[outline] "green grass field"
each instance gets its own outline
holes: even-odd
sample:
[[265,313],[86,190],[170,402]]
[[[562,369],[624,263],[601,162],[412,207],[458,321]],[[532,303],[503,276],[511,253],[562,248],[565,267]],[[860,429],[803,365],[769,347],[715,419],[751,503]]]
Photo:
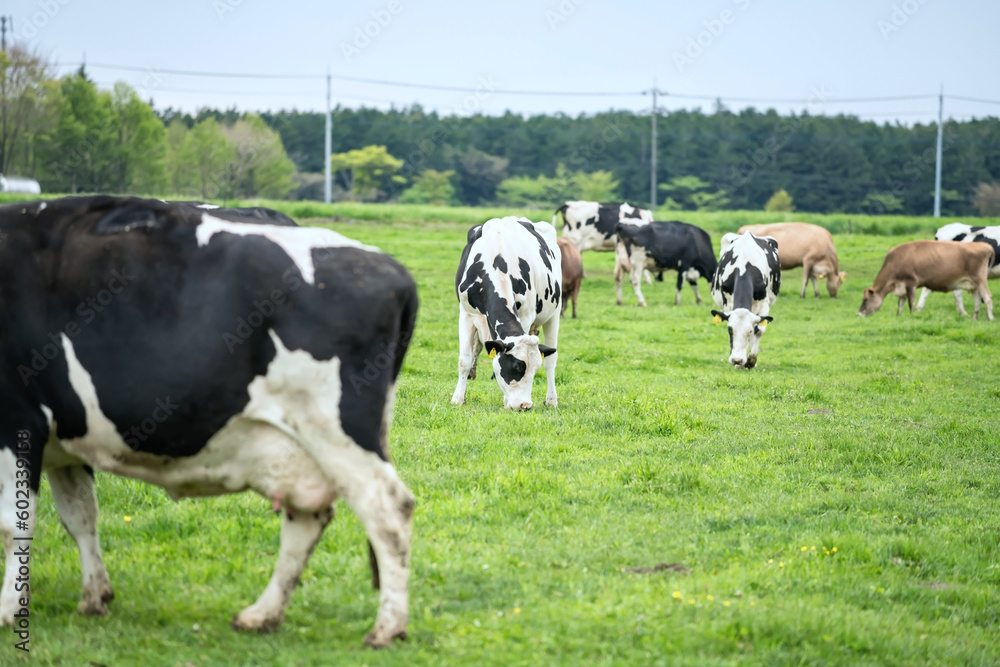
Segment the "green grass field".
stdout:
[[[381,653],[361,648],[378,606],[368,580],[366,543],[359,523],[342,505],[309,564],[280,631],[268,636],[236,634],[228,622],[261,592],[274,566],[280,523],[265,500],[251,495],[174,503],[158,488],[99,474],[100,531],[116,597],[106,618],[82,618],[74,613],[80,594],[78,556],[43,485],[32,565],[32,659],[42,665],[402,665],[795,664],[894,665],[995,664],[1000,656],[1000,370],[1000,323],[960,317],[950,295],[934,294],[923,313],[896,317],[894,298],[867,320],[855,314],[889,247],[917,236],[835,235],[846,280],[839,299],[798,299],[801,270],[786,271],[756,370],[731,369],[725,327],[712,324],[708,302],[697,306],[686,286],[681,307],[673,306],[673,279],[643,288],[650,308],[638,309],[627,285],[625,307],[614,306],[611,253],[587,253],[578,319],[562,322],[557,379],[560,407],[543,407],[544,374],[535,377],[535,410],[517,415],[501,409],[501,393],[484,363],[461,408],[449,404],[457,373],[457,305],[452,284],[467,225],[424,218],[420,224],[334,224],[333,229],[394,254],[419,283],[421,307],[415,340],[404,368],[391,440],[399,473],[415,494],[409,640]],[[15,664],[12,634],[5,631],[0,664]]]

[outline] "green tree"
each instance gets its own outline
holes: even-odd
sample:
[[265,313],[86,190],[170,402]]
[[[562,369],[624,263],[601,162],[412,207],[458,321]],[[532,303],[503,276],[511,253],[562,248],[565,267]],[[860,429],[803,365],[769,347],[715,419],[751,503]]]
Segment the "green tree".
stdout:
[[620,181],[615,179],[613,172],[601,170],[589,173],[578,172],[573,175],[573,188],[576,198],[588,201],[611,201],[617,199]]
[[404,183],[405,178],[395,175],[405,162],[390,155],[384,145],[370,145],[363,148],[331,155],[332,171],[342,173],[347,187],[361,200],[368,198],[373,199],[378,196],[380,184],[386,179],[392,183]]
[[47,169],[57,188],[75,193],[79,191],[99,192],[108,190],[111,184],[111,168],[115,156],[117,135],[110,93],[98,90],[81,67],[77,73],[63,78],[59,101],[58,120],[53,132]]
[[209,199],[220,193],[220,184],[225,182],[227,168],[233,159],[235,152],[216,120],[210,117],[196,124],[190,131],[185,139],[181,160],[187,167],[187,182],[195,185],[202,198]]
[[404,203],[419,204],[452,205],[456,204],[455,189],[450,180],[455,174],[454,170],[440,171],[425,168],[414,180],[413,185],[402,193],[399,200]]
[[977,187],[974,198],[974,205],[978,211],[980,216],[989,216],[991,217],[1000,216],[1000,184],[980,182]]
[[166,142],[167,146],[166,167],[167,186],[170,193],[177,195],[182,194],[189,183],[188,168],[184,161],[184,148],[189,130],[186,124],[179,117],[173,117],[166,129]]
[[696,176],[689,175],[676,177],[665,183],[659,185],[659,189],[667,195],[666,199],[662,207],[666,210],[719,210],[726,207],[730,202],[724,190],[717,190],[709,183]]
[[464,203],[475,205],[493,200],[496,195],[498,185],[503,181],[510,160],[484,152],[475,148],[470,148],[463,152],[453,152],[455,163],[455,169],[461,198]]
[[163,124],[155,115],[149,105],[139,99],[135,91],[125,83],[115,83],[111,100],[111,110],[117,135],[112,167],[118,191],[123,193],[130,192],[148,193],[161,190],[166,181],[166,157],[167,153],[166,130]]
[[0,173],[34,176],[37,168],[36,152],[38,148],[37,141],[53,128],[54,118],[50,111],[53,95],[58,95],[58,88],[47,84],[50,78],[49,63],[36,52],[31,52],[16,44],[6,51],[0,51]]
[[228,196],[283,198],[294,186],[295,165],[286,154],[279,135],[274,131],[257,115],[249,114],[228,126],[223,126],[222,130],[232,148],[232,158],[219,181]]
[[878,215],[888,213],[894,213],[903,209],[903,201],[891,193],[886,192],[884,193],[869,193],[860,204],[863,211],[872,215]]
[[795,210],[793,203],[793,199],[785,189],[778,189],[772,196],[765,205],[764,210],[771,212],[791,212]]

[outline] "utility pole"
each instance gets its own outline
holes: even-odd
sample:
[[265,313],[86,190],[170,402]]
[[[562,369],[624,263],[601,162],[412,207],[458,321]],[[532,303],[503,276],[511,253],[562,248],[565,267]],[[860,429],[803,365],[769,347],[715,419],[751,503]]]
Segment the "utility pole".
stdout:
[[330,204],[332,195],[332,173],[331,169],[332,135],[331,100],[331,79],[330,68],[328,64],[326,99],[325,138],[325,152],[324,157],[325,169],[324,173],[325,177],[324,202]]
[[667,95],[666,91],[661,91],[656,88],[656,80],[654,79],[652,90],[642,92],[645,94],[651,94],[652,98],[651,129],[651,147],[650,190],[650,210],[655,210],[657,203],[657,180],[656,176],[657,162],[657,119],[658,113],[657,94]]
[[7,51],[6,37],[8,20],[10,25],[10,30],[13,34],[13,17],[0,16],[0,51]]
[[943,138],[943,85],[942,83],[939,95],[939,111],[937,133],[935,177],[934,218],[940,218],[941,214],[941,188],[942,166]]

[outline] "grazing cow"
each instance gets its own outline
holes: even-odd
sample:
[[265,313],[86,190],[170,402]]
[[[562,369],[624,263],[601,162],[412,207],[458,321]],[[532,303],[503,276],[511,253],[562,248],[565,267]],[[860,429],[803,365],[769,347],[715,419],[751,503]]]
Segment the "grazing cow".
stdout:
[[696,281],[702,276],[710,283],[717,267],[717,263],[709,234],[700,228],[683,222],[674,221],[669,222],[654,222],[641,226],[620,223],[617,229],[618,239],[615,273],[617,304],[622,306],[622,276],[628,270],[633,289],[640,306],[647,306],[641,291],[641,272],[645,269],[657,272],[660,276],[664,270],[678,270],[675,305],[680,305],[683,282],[687,280],[695,294],[697,303],[702,303]]
[[[509,216],[501,219],[494,218],[469,230],[456,277],[456,292],[460,305],[458,382],[451,401],[459,406],[465,403],[467,380],[476,376],[474,372],[480,351],[485,348],[492,361],[494,376],[503,393],[503,406],[508,409],[523,410],[532,408],[531,392],[534,376],[544,362],[547,379],[546,405],[557,405],[555,382],[562,272],[555,229],[547,223]],[[544,328],[544,346],[532,333]]]
[[[994,253],[993,263],[988,273],[988,278],[995,278],[1000,277],[1000,226],[983,227],[979,226],[972,226],[962,223],[955,222],[944,226],[936,231],[935,240],[942,241],[979,242],[989,244]],[[967,314],[962,301],[962,290],[958,289],[953,292],[958,312],[963,315]],[[916,312],[921,312],[931,291],[925,287],[922,291],[916,307]]]
[[772,237],[758,237],[749,232],[740,235],[729,233],[722,237],[719,262],[713,279],[711,291],[716,304],[722,311],[712,310],[717,322],[727,321],[731,349],[729,361],[738,368],[752,368],[756,365],[760,340],[768,323],[774,320],[768,313],[780,291],[781,269],[778,257],[777,242]]
[[751,232],[758,237],[769,236],[777,240],[779,258],[782,270],[803,267],[803,277],[800,297],[805,298],[807,284],[811,280],[815,297],[819,298],[817,279],[827,278],[827,290],[831,298],[836,298],[841,284],[846,274],[839,271],[838,259],[831,234],[824,228],[817,225],[799,222],[747,225],[739,228],[738,233]]
[[651,211],[624,203],[603,203],[584,201],[569,201],[557,209],[552,219],[552,226],[556,225],[559,213],[563,213],[563,236],[573,242],[581,252],[588,250],[611,251],[615,248],[617,226],[621,223],[644,225],[653,221],[653,215]]
[[993,247],[984,243],[968,243],[952,241],[909,241],[893,248],[887,255],[872,287],[865,290],[858,316],[867,316],[877,311],[881,306],[885,296],[891,293],[899,297],[897,315],[901,314],[904,298],[912,312],[916,287],[925,287],[933,291],[970,290],[974,295],[974,308],[973,319],[977,319],[981,301],[986,303],[988,319],[993,320],[992,299],[987,283],[988,271],[994,259]]
[[416,283],[401,265],[378,251],[325,229],[281,226],[219,218],[210,210],[152,200],[98,196],[0,206],[0,365],[0,529],[7,558],[0,598],[0,625],[13,625],[27,595],[17,580],[19,558],[35,528],[36,501],[42,470],[46,472],[59,516],[79,548],[84,583],[79,613],[105,615],[113,593],[98,541],[93,469],[155,483],[175,498],[256,491],[284,516],[275,573],[259,598],[233,618],[234,629],[268,631],[280,625],[294,587],[333,512],[335,499],[343,498],[365,527],[380,571],[380,608],[367,644],[382,647],[405,635],[408,613],[409,546],[414,499],[389,461],[388,434],[400,368],[413,331],[417,307]]
[[576,319],[577,300],[583,277],[582,257],[576,246],[564,237],[559,237],[557,241],[561,255],[562,279],[562,301],[560,316],[564,314],[570,299],[572,302],[572,317]]

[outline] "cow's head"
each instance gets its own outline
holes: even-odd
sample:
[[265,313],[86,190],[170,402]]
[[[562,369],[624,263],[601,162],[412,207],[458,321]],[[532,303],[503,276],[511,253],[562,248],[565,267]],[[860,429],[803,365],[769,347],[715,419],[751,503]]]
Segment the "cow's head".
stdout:
[[869,315],[877,311],[881,306],[883,302],[884,296],[879,294],[872,288],[868,288],[864,290],[863,300],[857,315],[863,317]]
[[846,278],[846,273],[842,272],[832,272],[827,279],[827,290],[830,297],[835,299],[838,295],[839,289],[842,283]]
[[503,392],[504,408],[519,410],[526,410],[532,407],[531,395],[533,378],[541,366],[544,357],[556,353],[556,349],[540,344],[537,335],[520,335],[486,342],[484,346],[492,361],[495,378]]
[[753,368],[756,364],[759,348],[760,339],[768,323],[774,321],[772,316],[759,316],[744,308],[738,308],[728,313],[711,310],[717,321],[726,321],[730,340],[730,353],[729,362],[738,368]]

